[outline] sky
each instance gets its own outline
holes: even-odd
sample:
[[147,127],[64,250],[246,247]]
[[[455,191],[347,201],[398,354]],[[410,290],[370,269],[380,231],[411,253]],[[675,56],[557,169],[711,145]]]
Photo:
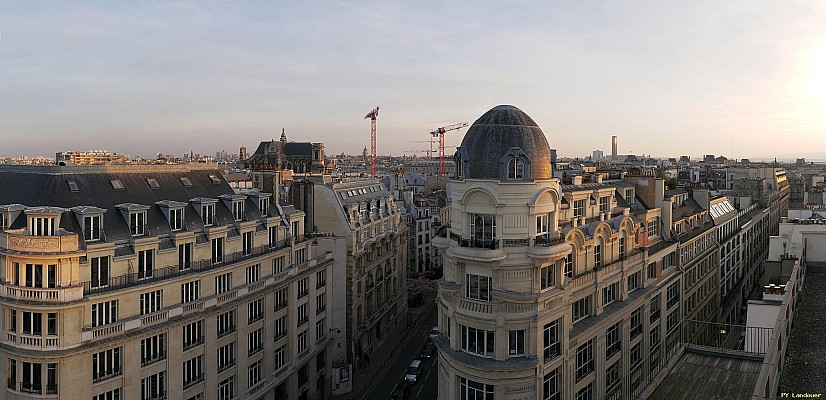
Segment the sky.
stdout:
[[[803,157],[826,160],[826,3],[822,1],[405,1],[346,2],[328,1],[115,1],[62,1],[0,0],[0,155],[54,155],[56,151],[102,149],[133,155],[236,152],[241,145],[252,152],[261,140],[278,139],[283,127],[290,141],[324,142],[327,154],[359,154],[370,142],[370,122],[362,117],[378,105],[378,155],[424,154],[431,129],[459,122],[471,122],[499,103],[516,105],[536,121],[560,156],[586,156],[598,148],[610,154],[610,135],[619,135],[619,153],[669,156],[714,154],[734,158]],[[466,130],[446,134],[446,145],[456,146]]]

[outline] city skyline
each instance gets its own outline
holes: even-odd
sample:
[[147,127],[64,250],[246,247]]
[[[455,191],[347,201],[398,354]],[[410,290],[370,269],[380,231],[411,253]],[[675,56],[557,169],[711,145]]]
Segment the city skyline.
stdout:
[[[515,104],[533,117],[561,156],[584,157],[597,148],[610,153],[611,135],[619,135],[619,154],[649,154],[667,156],[714,154],[734,158],[826,158],[826,12],[822,4],[771,3],[612,4],[590,3],[538,5],[485,2],[470,8],[461,2],[444,4],[370,3],[233,5],[218,3],[53,3],[0,1],[0,92],[0,134],[4,139],[3,155],[50,155],[58,151],[103,148],[128,154],[189,153],[211,154],[217,149],[253,148],[260,140],[277,139],[284,126],[289,140],[324,142],[330,154],[359,154],[369,143],[369,123],[361,117],[376,105],[382,106],[378,122],[378,154],[402,155],[404,151],[426,149],[429,145],[409,140],[427,140],[431,129],[461,121],[472,122],[483,111],[497,104]],[[464,131],[446,135],[446,145],[457,145]]]

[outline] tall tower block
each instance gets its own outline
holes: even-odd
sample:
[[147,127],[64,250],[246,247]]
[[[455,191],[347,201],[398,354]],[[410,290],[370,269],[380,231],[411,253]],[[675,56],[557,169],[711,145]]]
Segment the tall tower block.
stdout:
[[614,161],[617,159],[618,143],[618,138],[615,134],[612,137],[612,151],[611,160]]

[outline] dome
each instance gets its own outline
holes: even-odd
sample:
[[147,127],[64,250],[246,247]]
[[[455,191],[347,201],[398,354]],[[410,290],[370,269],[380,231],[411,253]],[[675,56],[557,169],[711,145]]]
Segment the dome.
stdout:
[[[524,180],[547,179],[552,177],[551,166],[550,147],[544,134],[534,120],[517,107],[510,105],[499,105],[488,111],[475,121],[469,129],[456,153],[457,163],[457,173],[466,178],[512,180]],[[515,165],[511,160],[519,160],[521,173],[509,175],[508,171]],[[521,166],[524,166],[524,173],[521,172]],[[458,171],[460,164],[462,171]]]

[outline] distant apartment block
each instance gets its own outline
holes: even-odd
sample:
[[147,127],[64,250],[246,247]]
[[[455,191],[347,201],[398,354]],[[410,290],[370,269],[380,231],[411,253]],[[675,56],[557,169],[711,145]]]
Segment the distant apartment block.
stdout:
[[104,150],[92,150],[88,151],[68,151],[55,153],[55,164],[60,165],[113,165],[124,164],[129,161],[125,155]]

